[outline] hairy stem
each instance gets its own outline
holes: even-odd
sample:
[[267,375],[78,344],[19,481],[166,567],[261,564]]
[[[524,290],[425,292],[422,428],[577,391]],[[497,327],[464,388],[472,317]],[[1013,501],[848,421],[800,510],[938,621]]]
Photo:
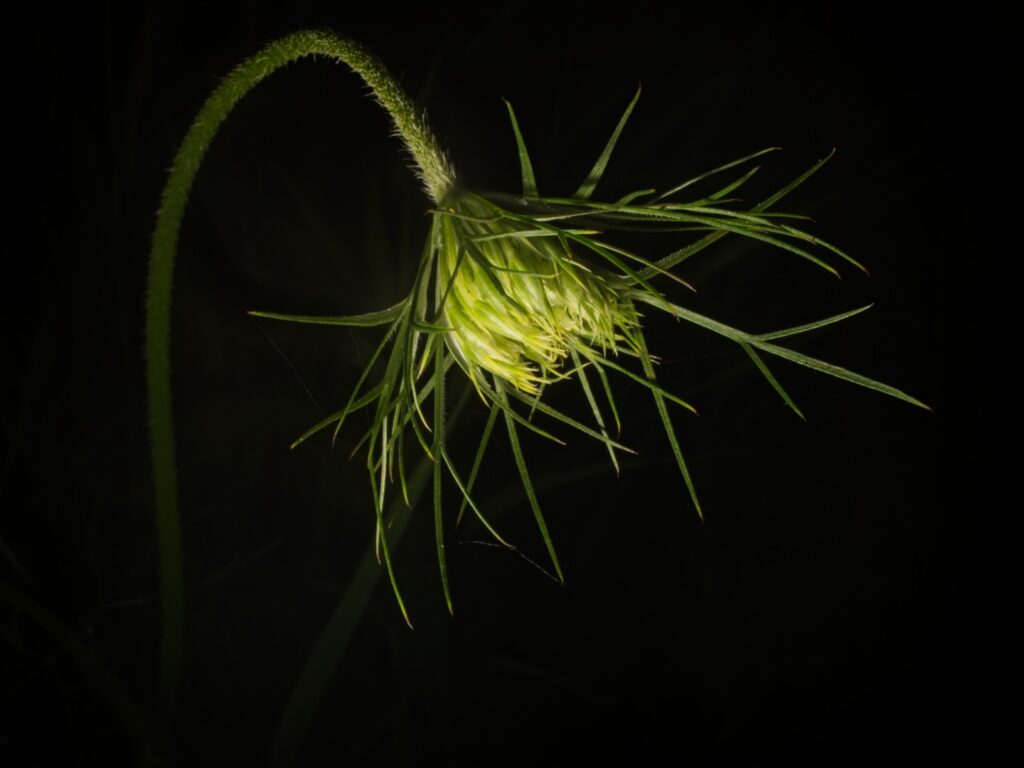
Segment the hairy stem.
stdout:
[[345,64],[362,77],[382,107],[388,112],[418,168],[418,173],[430,198],[438,204],[454,185],[454,172],[419,112],[381,63],[359,45],[328,32],[305,31],[293,34],[272,43],[234,70],[204,103],[176,155],[161,199],[150,256],[146,308],[145,347],[152,466],[154,477],[160,570],[162,639],[160,653],[160,681],[157,720],[164,739],[168,736],[178,691],[183,653],[183,573],[175,458],[170,363],[170,325],[174,266],[180,226],[197,171],[218,129],[241,98],[272,72],[300,58],[319,55]]

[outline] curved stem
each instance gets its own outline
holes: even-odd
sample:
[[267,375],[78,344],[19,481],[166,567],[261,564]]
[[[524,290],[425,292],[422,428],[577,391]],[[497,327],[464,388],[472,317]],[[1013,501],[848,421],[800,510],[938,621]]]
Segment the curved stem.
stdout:
[[243,96],[276,69],[305,56],[320,55],[345,64],[361,76],[392,120],[417,166],[419,176],[432,200],[438,204],[454,185],[454,172],[419,112],[381,63],[359,45],[328,32],[305,31],[293,34],[272,43],[234,70],[204,103],[176,155],[160,203],[150,256],[146,308],[145,347],[152,466],[154,477],[160,572],[162,637],[160,655],[160,684],[157,721],[166,738],[175,708],[183,656],[183,586],[182,553],[178,507],[170,367],[170,326],[174,265],[180,227],[193,182],[206,151],[224,120]]

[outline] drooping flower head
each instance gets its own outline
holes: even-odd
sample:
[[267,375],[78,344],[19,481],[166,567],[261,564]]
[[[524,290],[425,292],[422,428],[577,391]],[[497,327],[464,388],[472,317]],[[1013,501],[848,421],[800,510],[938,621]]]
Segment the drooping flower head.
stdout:
[[[824,165],[826,158],[755,207],[744,209],[734,194],[759,170],[748,163],[771,150],[764,150],[723,165],[661,193],[643,189],[608,203],[591,199],[639,94],[638,90],[587,178],[570,198],[539,195],[528,153],[511,106],[509,112],[521,162],[523,185],[521,196],[484,195],[459,188],[447,158],[436,162],[448,172],[443,183],[426,184],[435,202],[430,231],[409,297],[387,310],[357,316],[314,318],[255,312],[264,317],[346,325],[389,325],[389,329],[344,407],[306,432],[296,443],[331,425],[337,433],[350,412],[373,407],[372,424],[363,437],[376,508],[378,550],[387,567],[398,602],[405,613],[386,539],[386,488],[397,481],[406,503],[411,503],[405,466],[405,434],[412,434],[433,466],[435,531],[442,584],[449,609],[452,605],[446,567],[443,489],[445,473],[459,490],[461,510],[469,507],[499,543],[509,546],[472,499],[472,490],[497,418],[502,417],[525,492],[559,580],[564,576],[533,486],[518,434],[523,428],[557,440],[532,417],[536,412],[603,443],[617,470],[617,452],[630,450],[611,435],[619,414],[608,381],[610,372],[628,377],[650,391],[693,506],[703,513],[668,410],[669,403],[694,412],[692,405],[659,387],[636,305],[656,308],[737,342],[779,395],[799,415],[803,415],[767,365],[762,355],[773,355],[921,406],[919,401],[894,388],[779,345],[775,341],[844,320],[867,307],[788,329],[760,335],[737,330],[668,300],[652,282],[666,278],[687,284],[671,270],[728,234],[751,238],[802,257],[835,275],[837,270],[809,249],[828,252],[862,269],[859,264],[840,250],[794,226],[802,217],[777,213],[770,208]],[[474,463],[465,479],[448,454],[445,403],[446,376],[453,365],[463,370],[491,412]],[[614,243],[614,231],[629,228],[670,234],[697,233],[698,238],[652,261]],[[593,424],[586,424],[544,403],[544,387],[576,381],[593,414]],[[681,202],[682,192],[712,186],[703,194]],[[369,383],[374,371],[383,371],[378,384]],[[735,175],[718,184],[711,183],[730,171]]]
[[542,386],[567,377],[566,363],[573,355],[617,354],[639,324],[631,303],[620,295],[624,284],[617,275],[578,260],[565,233],[555,227],[542,228],[524,220],[479,196],[456,192],[446,202],[446,209],[436,218],[439,240],[437,272],[442,316],[449,330],[446,336],[448,347],[475,384],[489,375],[498,377],[524,393],[536,396]]
[[[525,494],[559,580],[562,570],[533,486],[519,434],[523,429],[558,441],[547,420],[602,442],[617,469],[619,419],[608,375],[626,376],[649,390],[694,507],[701,514],[697,496],[667,406],[693,407],[658,385],[638,309],[658,309],[736,342],[779,395],[799,415],[800,411],[766,364],[764,356],[779,357],[926,408],[900,390],[783,347],[777,341],[849,318],[865,307],[789,329],[759,334],[740,331],[668,300],[657,287],[676,267],[727,235],[746,237],[797,255],[836,273],[818,254],[832,254],[859,266],[841,251],[798,228],[801,217],[777,213],[775,204],[819,169],[824,160],[758,204],[747,208],[736,195],[758,169],[748,164],[767,150],[727,163],[660,193],[645,188],[613,201],[601,202],[592,198],[639,94],[632,100],[587,177],[570,197],[546,197],[539,194],[528,152],[510,105],[509,111],[522,171],[522,194],[515,196],[479,195],[459,186],[454,168],[417,108],[379,60],[357,43],[327,31],[301,31],[276,40],[232,71],[205,101],[178,150],[161,199],[150,255],[145,320],[147,389],[161,577],[161,708],[167,721],[173,714],[184,644],[183,613],[184,587],[171,390],[171,305],[179,231],[197,171],[218,130],[241,98],[274,71],[309,55],[343,63],[357,73],[393,121],[433,207],[431,228],[410,295],[391,308],[361,315],[328,318],[253,312],[260,316],[308,323],[388,327],[344,407],[306,431],[294,444],[329,426],[337,433],[353,411],[371,409],[370,426],[357,445],[365,448],[377,522],[375,543],[404,616],[408,620],[389,550],[398,505],[386,502],[389,487],[401,487],[393,502],[411,505],[418,493],[405,468],[413,439],[425,454],[419,469],[432,468],[435,537],[442,587],[451,610],[445,551],[448,504],[444,487],[458,488],[459,518],[468,507],[499,543],[509,546],[473,500],[473,487],[498,418],[502,419]],[[453,368],[461,369],[490,410],[473,464],[464,475],[447,452],[446,380]],[[621,228],[663,233],[673,244],[652,260],[617,246],[614,233]],[[594,419],[585,424],[545,403],[545,387],[578,385]]]

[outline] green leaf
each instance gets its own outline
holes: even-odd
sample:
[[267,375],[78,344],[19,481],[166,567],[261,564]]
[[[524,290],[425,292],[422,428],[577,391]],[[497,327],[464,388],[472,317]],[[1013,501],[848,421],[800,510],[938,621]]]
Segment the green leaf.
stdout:
[[588,175],[572,197],[580,199],[589,199],[603,175],[611,155],[622,131],[641,94],[641,87],[638,85],[635,95],[627,107],[598,159]]
[[841,379],[868,389],[876,391],[917,406],[930,411],[932,410],[928,405],[896,388],[878,381],[833,364],[810,357],[799,352],[775,345],[751,340],[751,344],[764,351],[803,366]]
[[[608,261],[621,271],[624,276],[640,284],[652,293],[658,292],[651,286],[636,272],[600,243],[592,238],[584,236],[574,235],[567,231],[563,231],[566,237],[592,251]],[[662,271],[654,264],[650,264],[647,269],[654,269],[656,273]]]
[[[451,230],[450,221],[446,219],[440,220],[434,217],[428,238],[425,244],[414,282],[413,299],[410,315],[413,327],[407,331],[409,338],[403,370],[404,376],[404,386],[408,393],[415,393],[417,369],[415,361],[420,337],[424,333],[429,334],[427,342],[424,346],[422,362],[425,371],[429,352],[429,346],[440,331],[435,322],[440,319],[440,311],[435,312],[434,323],[430,324],[426,323],[430,280],[433,265],[437,262],[438,249],[444,245],[438,241],[454,242],[454,234]],[[412,394],[412,405],[425,424],[426,419],[421,410],[419,400]]]
[[[726,231],[713,231],[698,241],[676,251],[655,263],[662,270],[668,270],[703,250],[726,235]],[[811,168],[751,209],[752,213],[763,213],[816,173],[834,155],[834,150],[829,155],[815,163]],[[662,199],[695,181],[727,168],[740,164],[772,150],[767,149],[720,167],[703,176],[686,183],[655,199]],[[656,270],[648,268],[639,272],[639,277],[647,281],[656,275]],[[863,266],[845,254],[841,255],[863,271]],[[821,245],[832,248],[821,240]]]
[[[919,400],[891,386],[840,367],[765,341],[762,336],[746,333],[687,309],[666,301],[660,297],[647,295],[642,292],[631,292],[631,297],[652,305],[681,318],[724,336],[740,344],[746,343],[760,350],[791,361],[798,364],[836,377],[858,385],[890,396],[928,410],[932,409]],[[843,316],[836,316],[818,322],[799,327],[797,333],[808,327],[820,327],[837,321]],[[791,330],[782,332],[786,335],[793,335]],[[769,338],[773,334],[764,334]]]
[[[602,415],[591,389],[585,371],[575,347],[570,347],[571,356],[582,388],[593,413],[595,421],[600,429],[601,434],[604,438],[609,439]],[[620,469],[614,449],[612,446],[606,443],[606,447],[616,474],[619,474]]]
[[601,364],[596,361],[592,361],[595,369],[602,383],[606,398],[616,424],[617,434],[621,434],[621,421],[615,403],[608,378]]
[[496,376],[493,380],[499,404],[504,412],[506,427],[510,443],[523,486],[548,553],[559,580],[564,584],[565,578],[551,537],[544,517],[539,505],[525,461],[518,437],[515,424],[502,381]]
[[[551,441],[564,446],[565,442],[552,434],[542,429],[517,413],[513,409],[509,409],[509,413],[513,419],[526,428]],[[499,402],[498,394],[480,376],[474,382],[477,389],[493,402]],[[518,395],[521,400],[529,405],[533,403],[533,400],[528,399],[513,388],[512,392]]]
[[[866,266],[839,248],[825,240],[816,237],[796,228],[783,224],[778,224],[778,228],[791,237],[797,238],[828,250],[837,255],[860,270],[867,275],[871,275]],[[762,215],[772,215],[770,214],[759,214]]]
[[[515,549],[508,541],[501,536],[486,518],[471,498],[470,492],[461,480],[446,450],[442,456],[451,476],[462,493],[463,497],[463,504],[468,504],[483,525],[499,543],[511,549]],[[495,412],[499,409],[495,408],[491,412]]]
[[[723,230],[768,243],[779,249],[786,250],[812,262],[836,277],[840,277],[837,270],[816,256],[804,249],[794,245],[771,234],[767,234],[766,231],[775,231],[770,227],[760,227],[750,221],[751,217],[744,215],[733,214],[728,218],[710,218],[706,216],[687,213],[685,215],[689,220],[706,225],[711,228]],[[779,233],[784,235],[789,233]]]
[[412,504],[410,500],[409,485],[405,465],[405,442],[404,444],[405,430],[399,427],[398,447],[397,451],[399,482],[403,500],[407,508],[411,510]]
[[812,176],[832,158],[835,152],[834,148],[828,155],[820,160],[802,174],[785,186],[761,202],[752,209],[755,213],[767,210],[776,203],[798,187],[804,182]]
[[637,190],[626,195],[616,201],[615,205],[627,205],[638,198],[647,195],[651,195],[655,193],[656,189],[643,189],[641,190]]
[[463,499],[458,515],[457,524],[461,521],[466,506],[469,500],[469,495],[474,487],[479,470],[498,415],[498,406],[492,403],[489,411],[488,418],[477,449],[471,469]]
[[516,239],[541,238],[546,238],[557,237],[562,231],[568,231],[575,234],[588,235],[598,234],[599,230],[588,229],[568,230],[535,229],[533,230],[517,230],[479,235],[470,238],[477,243],[512,238]]
[[770,147],[758,151],[710,170],[681,183],[656,197],[654,201],[663,200],[707,178],[742,164],[773,151],[777,151],[779,147]]
[[710,233],[696,242],[682,248],[655,262],[655,266],[641,270],[638,274],[638,279],[649,280],[661,272],[669,270],[678,264],[703,250],[725,236],[727,232],[719,230]]
[[[513,397],[543,413],[574,428],[588,436],[593,438],[607,445],[632,454],[636,454],[634,450],[600,433],[553,408],[540,400],[528,397],[513,387],[509,391]],[[539,431],[530,422],[526,423],[535,431]]]
[[[623,374],[652,391],[656,391],[662,396],[681,406],[695,415],[700,415],[694,406],[677,396],[657,385],[654,381],[649,378],[643,378],[627,368],[609,359],[605,358],[601,360],[601,366],[606,366]],[[592,362],[596,363],[597,356],[586,350],[581,350],[588,358]]]
[[753,335],[758,339],[762,341],[768,341],[790,336],[801,334],[834,324],[855,316],[871,308],[873,304],[869,304],[864,306],[826,318],[806,324],[777,331]]
[[751,346],[746,342],[740,342],[740,345],[769,383],[798,416],[806,422],[805,416],[774,376],[761,358]]
[[520,162],[523,188],[523,196],[528,199],[538,197],[538,191],[531,161],[511,104],[508,100],[505,100],[515,137]]
[[370,472],[371,489],[373,493],[376,518],[376,526],[375,541],[378,548],[378,561],[383,555],[383,560],[396,601],[407,625],[412,628],[412,623],[398,584],[396,573],[391,558],[383,512],[384,492],[384,486],[387,481],[386,464],[385,458],[387,454],[387,428],[385,420],[382,426],[382,458],[380,470],[380,483],[379,488],[374,473]]
[[337,418],[337,423],[332,438],[332,443],[336,440],[344,420],[348,414],[373,402],[380,395],[381,386],[377,385],[366,394],[357,400],[358,394],[373,368],[377,360],[401,322],[400,317],[393,322],[391,327],[379,343],[356,383],[344,408],[322,420],[305,432],[289,446],[293,449]]
[[380,386],[378,385],[356,400],[351,400],[341,409],[322,419],[308,429],[291,443],[290,448],[294,449],[310,437],[337,421],[336,433],[339,430],[347,415],[367,406],[376,400],[380,392]]
[[433,454],[434,458],[433,477],[434,525],[437,554],[443,590],[449,613],[453,615],[453,604],[447,570],[443,521],[442,492],[442,457],[444,453],[445,432],[444,417],[444,379],[445,375],[443,353],[444,346],[439,344],[435,347],[434,428],[434,443]]
[[[668,271],[660,269],[658,265],[625,249],[591,238],[585,238],[592,243],[591,250],[609,257],[602,252],[609,251],[633,260],[643,265],[647,268],[656,270],[658,274],[662,275],[672,280],[683,287],[691,291],[696,292],[694,286],[678,276]],[[637,277],[635,272],[630,271],[626,273],[629,278]],[[616,262],[618,266],[622,262]]]
[[644,372],[652,384],[649,388],[654,398],[657,410],[677,464],[699,517],[703,521],[704,517],[695,486],[681,450],[668,413],[660,387],[654,386],[656,381],[655,371],[646,346],[645,339],[642,332],[637,334],[642,363]]
[[713,200],[721,202],[723,198],[743,185],[760,170],[761,166],[755,166],[749,170],[743,175],[733,182],[709,196],[709,200]]
[[342,326],[369,327],[383,325],[396,319],[402,312],[409,300],[404,299],[388,309],[379,311],[347,316],[316,316],[287,314],[252,310],[247,313],[255,317],[307,324]]

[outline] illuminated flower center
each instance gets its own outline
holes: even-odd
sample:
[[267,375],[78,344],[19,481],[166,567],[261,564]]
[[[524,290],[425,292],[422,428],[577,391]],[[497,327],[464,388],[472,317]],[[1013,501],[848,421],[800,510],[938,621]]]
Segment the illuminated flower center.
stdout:
[[449,344],[473,380],[486,370],[527,393],[536,394],[540,385],[567,376],[559,370],[572,351],[584,348],[603,354],[619,351],[629,332],[639,324],[631,303],[621,300],[616,291],[617,277],[584,266],[568,248],[571,231],[525,221],[480,198],[461,194],[451,201],[450,215],[440,214],[437,287],[447,327]]

